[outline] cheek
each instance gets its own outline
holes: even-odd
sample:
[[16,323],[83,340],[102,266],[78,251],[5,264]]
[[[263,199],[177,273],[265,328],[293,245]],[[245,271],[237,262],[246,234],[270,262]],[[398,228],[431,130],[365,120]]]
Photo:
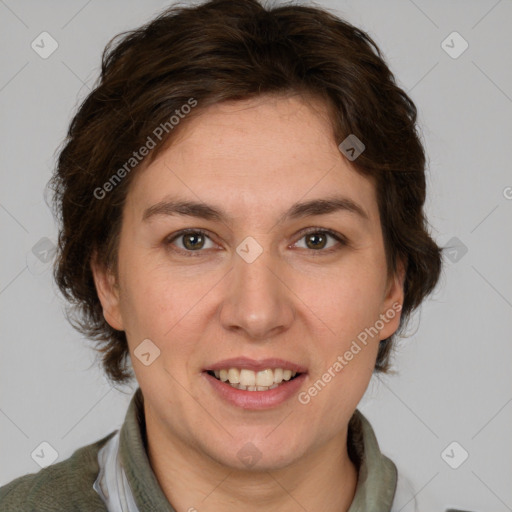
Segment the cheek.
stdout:
[[[208,295],[219,279],[219,273],[207,272],[193,275],[185,269],[175,268],[147,256],[130,255],[124,261],[124,272],[120,277],[123,285],[121,289],[121,309],[129,340],[133,346],[139,340],[149,338],[163,350],[164,346],[168,352],[172,345],[172,355],[175,356],[177,351],[188,353],[200,337],[205,317],[204,304],[208,303]],[[177,337],[180,341],[179,346],[170,342]]]
[[359,257],[355,256],[347,259],[346,264],[325,275],[305,278],[298,293],[308,307],[317,315],[324,325],[331,338],[337,339],[342,343],[357,336],[364,329],[374,325],[381,311],[386,283],[385,266],[374,258]]
[[121,313],[128,337],[134,343],[138,339],[150,338],[155,340],[161,337],[162,332],[171,328],[171,322],[174,308],[168,305],[177,303],[174,297],[178,292],[177,288],[170,285],[169,280],[165,278],[152,261],[137,252],[121,247],[119,254],[120,300]]
[[310,290],[304,301],[308,304],[321,321],[315,321],[318,327],[315,338],[315,356],[308,394],[311,398],[316,395],[315,404],[334,424],[340,419],[340,415],[355,408],[367,387],[373,373],[379,345],[380,335],[375,326],[381,312],[382,300],[386,283],[385,274],[385,266],[377,257],[349,259],[338,274],[327,279],[318,279],[314,294],[309,287],[301,291],[305,294]]

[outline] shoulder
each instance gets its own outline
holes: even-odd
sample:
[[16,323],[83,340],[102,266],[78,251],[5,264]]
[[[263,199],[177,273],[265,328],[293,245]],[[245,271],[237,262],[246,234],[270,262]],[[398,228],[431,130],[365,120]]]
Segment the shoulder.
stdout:
[[0,512],[27,512],[31,511],[46,512],[53,512],[65,510],[74,510],[84,512],[93,511],[97,512],[106,510],[102,500],[93,488],[93,484],[99,472],[99,468],[97,456],[99,449],[116,433],[113,432],[96,442],[78,449],[67,459],[59,463],[47,467],[34,474],[29,474],[18,478],[0,488]]

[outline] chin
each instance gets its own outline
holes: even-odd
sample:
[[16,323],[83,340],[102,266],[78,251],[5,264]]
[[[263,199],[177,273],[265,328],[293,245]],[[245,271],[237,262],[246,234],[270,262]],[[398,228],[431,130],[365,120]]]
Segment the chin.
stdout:
[[259,436],[246,436],[240,435],[236,438],[230,439],[226,446],[216,444],[208,450],[210,457],[223,466],[239,471],[249,471],[253,472],[258,471],[262,472],[282,469],[294,464],[299,459],[303,456],[305,443],[299,442],[291,441],[290,436],[276,436],[271,442],[268,438],[266,433]]

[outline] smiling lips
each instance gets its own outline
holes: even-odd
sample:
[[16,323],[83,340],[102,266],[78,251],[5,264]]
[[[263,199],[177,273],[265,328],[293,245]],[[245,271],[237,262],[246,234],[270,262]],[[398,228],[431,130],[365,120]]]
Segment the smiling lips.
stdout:
[[306,371],[304,367],[288,361],[274,358],[257,361],[245,358],[238,358],[221,361],[208,368],[207,373],[218,380],[229,385],[233,388],[244,391],[266,391],[274,389],[295,378]]
[[273,369],[269,368],[258,372],[248,369],[230,368],[228,369],[215,370],[212,372],[217,379],[228,384],[237,389],[249,391],[265,391],[276,388],[282,383],[293,379],[298,373],[289,369],[277,368]]

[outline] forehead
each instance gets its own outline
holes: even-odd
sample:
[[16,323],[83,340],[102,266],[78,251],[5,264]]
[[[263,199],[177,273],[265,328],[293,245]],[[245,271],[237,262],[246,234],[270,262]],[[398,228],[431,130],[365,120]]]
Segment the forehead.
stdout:
[[190,120],[185,119],[176,136],[151,164],[134,177],[127,202],[140,212],[170,196],[217,205],[225,210],[257,216],[276,211],[276,204],[292,205],[299,201],[331,196],[338,192],[356,202],[365,203],[368,210],[376,209],[376,201],[374,187],[370,180],[355,170],[339,151],[326,106],[319,100],[297,96],[263,96],[254,99],[217,104],[207,108]]
[[245,170],[253,176],[255,170],[260,170],[259,175],[271,169],[276,170],[293,162],[311,164],[310,159],[317,159],[323,152],[321,164],[327,161],[334,163],[332,148],[334,141],[331,124],[325,105],[317,99],[294,95],[292,96],[262,96],[247,100],[226,102],[213,105],[207,108],[188,123],[186,119],[184,128],[172,144],[175,149],[172,157],[180,157],[191,162],[197,160],[214,170],[222,169],[224,162],[241,174]]

